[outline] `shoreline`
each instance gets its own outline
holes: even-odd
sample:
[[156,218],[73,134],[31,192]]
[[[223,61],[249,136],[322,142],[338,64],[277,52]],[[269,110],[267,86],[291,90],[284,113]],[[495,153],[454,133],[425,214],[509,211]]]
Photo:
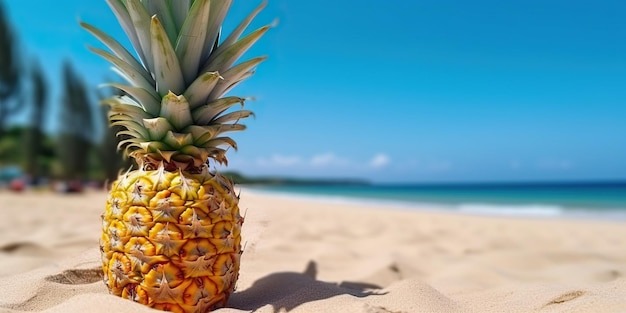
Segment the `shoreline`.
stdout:
[[374,208],[386,207],[391,209],[424,212],[459,214],[473,216],[486,216],[520,218],[557,219],[626,222],[626,207],[622,208],[577,208],[558,205],[542,204],[505,204],[481,202],[471,202],[454,204],[450,203],[418,202],[378,198],[370,198],[347,195],[331,195],[273,190],[247,186],[238,186],[243,196],[247,193],[271,196],[284,199],[291,199],[305,201],[312,201],[322,203],[356,205]]

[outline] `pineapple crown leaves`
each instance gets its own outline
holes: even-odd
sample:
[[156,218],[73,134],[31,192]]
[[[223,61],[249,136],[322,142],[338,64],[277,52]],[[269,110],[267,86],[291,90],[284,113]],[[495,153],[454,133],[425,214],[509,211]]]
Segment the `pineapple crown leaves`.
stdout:
[[126,129],[117,134],[127,137],[117,146],[142,163],[144,159],[181,163],[190,162],[197,167],[206,162],[207,158],[212,158],[220,163],[227,163],[224,147],[238,148],[235,141],[221,135],[227,132],[244,130],[245,126],[237,122],[254,114],[247,110],[230,110],[240,103],[243,108],[245,99],[238,97],[222,97],[225,93],[254,74],[256,68],[267,57],[257,57],[235,64],[248,49],[263,36],[270,26],[264,26],[242,37],[248,26],[266,5],[265,0],[252,12],[220,43],[221,27],[233,0],[106,0],[129,39],[136,53],[137,58],[115,39],[92,25],[83,22],[79,24],[106,46],[109,51],[93,47],[88,48],[112,64],[114,70],[127,81],[129,85],[113,83],[107,85],[123,91],[126,95],[105,99],[102,103],[110,107],[109,117],[110,125],[122,125]]

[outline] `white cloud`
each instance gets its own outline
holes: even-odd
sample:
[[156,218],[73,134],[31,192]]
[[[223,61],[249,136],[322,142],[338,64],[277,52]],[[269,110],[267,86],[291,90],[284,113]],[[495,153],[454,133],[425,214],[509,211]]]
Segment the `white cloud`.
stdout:
[[322,167],[337,166],[349,164],[349,160],[344,158],[339,157],[332,153],[324,153],[322,154],[318,154],[313,156],[308,160],[300,156],[275,154],[268,158],[258,158],[256,163],[260,166],[269,167],[293,167],[297,166],[304,167],[313,167],[317,168]]
[[374,168],[379,168],[383,167],[387,165],[391,162],[391,159],[385,154],[380,153],[373,157],[369,163],[370,166]]
[[344,165],[348,163],[349,162],[345,159],[341,158],[332,153],[323,153],[325,154],[320,154],[316,155],[311,158],[310,163],[311,165],[316,167],[336,165]]
[[296,165],[301,163],[302,159],[297,156],[286,156],[275,154],[268,159],[264,158],[259,158],[257,161],[258,164],[262,166],[271,166],[288,167]]

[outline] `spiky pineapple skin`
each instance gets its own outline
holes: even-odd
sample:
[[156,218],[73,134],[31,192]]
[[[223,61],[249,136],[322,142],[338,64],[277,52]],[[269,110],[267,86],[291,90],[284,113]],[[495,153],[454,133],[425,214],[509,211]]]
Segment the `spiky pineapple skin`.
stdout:
[[101,246],[104,280],[111,293],[158,309],[176,312],[186,312],[203,313],[224,306],[235,287],[240,265],[241,247],[241,227],[244,221],[239,212],[238,199],[229,180],[218,174],[212,174],[205,170],[199,174],[190,174],[182,171],[168,172],[161,168],[152,171],[138,170],[124,174],[113,183],[102,219],[103,223]]

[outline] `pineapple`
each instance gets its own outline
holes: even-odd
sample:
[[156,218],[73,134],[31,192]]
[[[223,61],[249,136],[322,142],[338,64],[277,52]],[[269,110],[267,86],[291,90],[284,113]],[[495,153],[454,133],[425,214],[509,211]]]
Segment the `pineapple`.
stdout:
[[126,94],[103,100],[110,107],[109,124],[122,126],[120,147],[138,163],[138,169],[124,173],[112,184],[102,219],[101,249],[105,283],[111,293],[158,309],[176,312],[206,312],[224,306],[235,287],[240,266],[242,217],[238,205],[238,198],[230,181],[209,167],[211,163],[227,165],[226,151],[230,148],[237,149],[235,141],[223,133],[245,130],[239,121],[252,115],[251,111],[238,109],[237,104],[244,104],[244,98],[223,95],[237,84],[250,77],[265,57],[257,57],[235,65],[238,59],[269,29],[268,25],[239,38],[264,5],[265,1],[245,19],[226,39],[220,40],[221,26],[233,0],[106,0],[135,48],[137,59],[117,41],[97,28],[81,22],[82,26],[109,48],[111,52],[91,47],[92,51],[110,62],[128,84],[109,84]]

